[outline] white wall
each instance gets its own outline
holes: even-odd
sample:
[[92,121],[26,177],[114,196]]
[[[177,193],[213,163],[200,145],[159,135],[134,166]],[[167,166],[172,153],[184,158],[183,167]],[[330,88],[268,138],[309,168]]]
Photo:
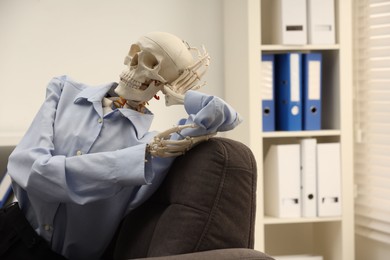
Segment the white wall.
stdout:
[[[75,80],[94,85],[118,80],[118,76],[123,67],[123,59],[132,43],[140,36],[151,31],[165,31],[173,33],[198,48],[203,43],[212,57],[210,69],[204,79],[208,81],[201,91],[223,97],[222,0],[51,0],[0,0],[0,91],[1,95],[0,110],[0,135],[15,134],[22,134],[26,129],[44,100],[46,85],[52,77],[65,74],[69,75]],[[162,130],[175,124],[185,114],[182,106],[165,108],[163,97],[160,102],[151,102],[150,109],[156,114],[152,130]]]

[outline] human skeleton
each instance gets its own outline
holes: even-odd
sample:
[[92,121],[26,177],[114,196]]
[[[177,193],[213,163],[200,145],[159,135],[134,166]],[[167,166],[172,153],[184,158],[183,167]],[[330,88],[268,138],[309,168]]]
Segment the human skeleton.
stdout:
[[[162,91],[165,96],[166,106],[184,104],[184,95],[189,90],[200,88],[202,86],[197,84],[205,73],[209,64],[210,57],[203,46],[201,52],[196,48],[191,48],[190,46],[174,35],[162,32],[153,32],[142,37],[134,44],[132,44],[128,53],[124,60],[125,68],[120,75],[120,80],[118,86],[114,91],[120,96],[119,105],[121,106],[125,105],[133,109],[140,111],[149,100],[156,96],[157,92]],[[200,142],[207,140],[215,134],[199,136],[184,136],[179,140],[170,140],[172,134],[176,133],[181,136],[180,131],[187,128],[196,128],[196,124],[189,124],[185,125],[178,125],[157,134],[154,138],[147,146],[147,150],[152,156],[165,157],[169,157],[181,155]],[[197,52],[196,59],[191,52]]]

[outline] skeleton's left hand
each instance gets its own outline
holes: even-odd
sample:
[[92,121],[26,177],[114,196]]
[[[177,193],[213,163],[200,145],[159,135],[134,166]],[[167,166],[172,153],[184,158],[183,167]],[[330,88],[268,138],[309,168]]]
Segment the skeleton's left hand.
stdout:
[[198,127],[194,124],[187,124],[185,125],[180,125],[167,129],[167,130],[156,135],[152,141],[147,145],[147,152],[153,156],[160,157],[175,157],[183,154],[199,143],[207,140],[211,137],[217,133],[199,136],[186,136],[179,140],[170,140],[171,134],[176,133],[180,136],[180,131],[186,128],[194,128]]
[[189,90],[194,90],[198,89],[206,84],[198,85],[197,84],[201,79],[206,72],[208,68],[210,60],[210,57],[203,45],[202,47],[203,48],[202,52],[195,48],[189,48],[198,51],[198,61],[192,65],[186,68],[178,78],[171,83],[166,83],[163,88],[162,91],[165,95],[166,104],[167,106],[179,104],[184,104],[184,97],[185,93]]

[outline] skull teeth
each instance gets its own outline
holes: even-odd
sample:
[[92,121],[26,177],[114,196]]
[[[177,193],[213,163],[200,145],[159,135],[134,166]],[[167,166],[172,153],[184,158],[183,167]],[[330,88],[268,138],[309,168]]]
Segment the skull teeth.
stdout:
[[144,84],[140,82],[135,80],[129,75],[127,73],[123,73],[120,75],[120,79],[122,82],[126,87],[130,87],[135,89],[139,89]]

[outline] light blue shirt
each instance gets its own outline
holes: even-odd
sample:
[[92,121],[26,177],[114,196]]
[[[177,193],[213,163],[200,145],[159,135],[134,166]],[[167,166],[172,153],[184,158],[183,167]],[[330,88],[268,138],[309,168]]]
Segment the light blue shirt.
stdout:
[[[50,242],[52,249],[71,259],[99,259],[113,236],[121,220],[127,213],[141,204],[158,188],[165,176],[173,160],[172,158],[150,158],[145,151],[146,146],[157,132],[148,132],[154,115],[148,111],[142,113],[129,109],[116,109],[103,115],[102,101],[108,92],[113,90],[117,84],[113,83],[92,87],[76,82],[65,75],[52,79],[47,88],[46,98],[30,127],[9,158],[8,171],[13,180],[13,187],[17,198],[23,211],[33,228],[45,239]],[[180,120],[180,124],[195,123],[200,127],[195,129],[185,129],[184,135],[197,135],[233,129],[241,121],[236,111],[218,97],[210,96],[194,91],[187,91],[185,98],[185,108],[190,117]]]

